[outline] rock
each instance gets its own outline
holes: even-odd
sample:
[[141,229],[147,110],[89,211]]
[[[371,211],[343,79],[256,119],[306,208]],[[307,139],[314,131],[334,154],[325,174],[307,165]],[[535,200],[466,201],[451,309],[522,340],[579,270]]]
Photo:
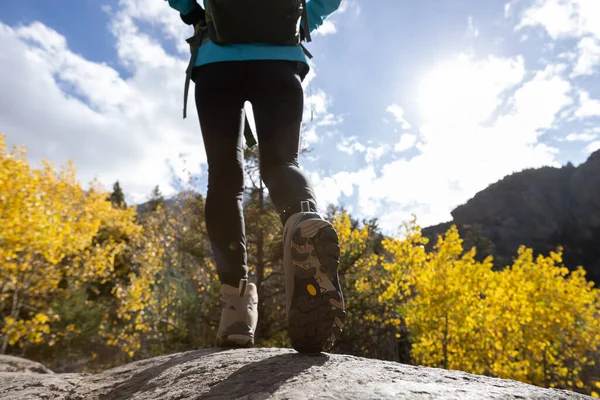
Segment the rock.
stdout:
[[40,363],[25,359],[17,357],[5,355],[0,355],[0,372],[31,372],[43,374],[53,374],[53,371],[52,371]]
[[66,400],[70,399],[69,395],[76,387],[78,382],[82,380],[82,375],[76,374],[48,374],[30,373],[0,372],[0,399],[5,400]]
[[541,388],[514,381],[468,374],[463,372],[412,366],[387,361],[373,360],[351,356],[324,354],[316,356],[303,356],[290,349],[255,349],[229,350],[203,349],[194,351],[158,357],[133,363],[95,375],[57,374],[53,375],[0,373],[0,398],[8,400],[16,399],[113,400],[130,399],[134,400],[231,399],[305,399],[309,398],[330,399],[503,399],[562,399],[567,400],[592,399],[590,397],[567,391]]
[[[563,260],[566,266],[572,270],[581,265],[588,271],[588,279],[600,284],[600,248],[597,244],[600,240],[600,151],[597,151],[578,167],[569,164],[561,168],[546,167],[526,170],[508,176],[478,193],[465,204],[452,211],[453,221],[423,229],[423,234],[430,238],[445,233],[451,224],[456,224],[462,236],[472,231],[471,227],[477,227],[477,232],[483,242],[489,241],[493,246],[486,246],[485,251],[494,256],[494,263],[497,269],[512,264],[512,259],[516,257],[518,248],[522,245],[532,248],[536,254],[547,254],[562,245],[564,252]],[[469,248],[473,241],[465,241],[465,247]]]

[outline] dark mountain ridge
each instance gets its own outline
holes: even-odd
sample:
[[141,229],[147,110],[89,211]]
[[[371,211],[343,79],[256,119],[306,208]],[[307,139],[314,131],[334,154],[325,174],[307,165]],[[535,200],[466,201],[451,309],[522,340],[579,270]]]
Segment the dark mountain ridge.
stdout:
[[536,254],[547,254],[562,245],[564,265],[572,270],[581,264],[586,270],[588,279],[600,284],[600,150],[595,152],[577,168],[570,163],[560,168],[546,167],[524,170],[510,175],[484,189],[467,202],[452,211],[452,221],[425,228],[422,233],[430,239],[444,233],[452,224],[456,224],[465,242],[465,249],[475,245],[481,259],[489,254],[493,255],[495,267],[501,268],[512,263],[520,244],[532,248]]

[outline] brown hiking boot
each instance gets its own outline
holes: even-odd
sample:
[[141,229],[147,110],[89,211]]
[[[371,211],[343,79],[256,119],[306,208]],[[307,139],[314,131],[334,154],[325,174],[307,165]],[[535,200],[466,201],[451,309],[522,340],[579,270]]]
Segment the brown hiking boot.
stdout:
[[340,248],[337,234],[332,225],[317,213],[309,211],[307,202],[302,203],[302,212],[292,215],[288,220],[284,229],[284,267],[286,286],[288,332],[293,346],[298,352],[311,354],[330,350],[341,335],[346,314],[344,302],[339,280],[338,271]]
[[226,284],[222,284],[221,291],[221,299],[223,306],[217,337],[217,346],[230,348],[233,347],[252,347],[254,344],[254,335],[258,318],[258,312],[257,308],[258,300],[257,290],[255,284],[242,280],[238,289]]

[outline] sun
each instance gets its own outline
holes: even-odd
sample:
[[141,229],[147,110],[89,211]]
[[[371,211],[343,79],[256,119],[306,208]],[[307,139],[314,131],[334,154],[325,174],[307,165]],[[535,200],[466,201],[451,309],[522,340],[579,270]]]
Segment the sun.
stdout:
[[497,59],[489,59],[475,62],[470,56],[462,55],[453,60],[441,63],[424,74],[418,89],[417,101],[422,122],[428,124],[442,123],[446,125],[476,125],[489,118],[500,103],[499,95],[506,86],[506,77],[502,75],[504,67]]

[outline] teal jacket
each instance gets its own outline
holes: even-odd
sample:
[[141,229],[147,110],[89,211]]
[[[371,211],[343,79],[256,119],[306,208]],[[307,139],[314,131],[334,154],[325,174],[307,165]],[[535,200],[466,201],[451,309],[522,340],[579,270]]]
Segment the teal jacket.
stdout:
[[[265,44],[239,44],[217,45],[210,41],[200,47],[195,62],[195,66],[218,62],[229,61],[270,60],[285,60],[301,62],[308,64],[306,55],[300,46],[280,46]],[[326,17],[336,11],[339,7],[342,0],[307,0],[307,11],[309,22],[310,31],[312,32],[322,25]],[[183,15],[189,14],[197,0],[169,0],[169,5]]]

